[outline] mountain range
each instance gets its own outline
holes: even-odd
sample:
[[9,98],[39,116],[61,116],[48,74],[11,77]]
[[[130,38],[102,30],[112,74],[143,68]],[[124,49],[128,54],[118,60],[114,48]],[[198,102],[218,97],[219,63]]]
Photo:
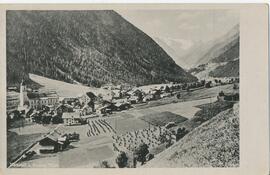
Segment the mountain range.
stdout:
[[97,87],[107,83],[127,83],[135,85],[143,85],[155,83],[160,83],[169,81],[186,82],[196,81],[198,79],[176,64],[174,60],[150,37],[130,23],[117,13],[111,10],[93,10],[91,11],[8,11],[6,17],[7,75],[7,85],[18,85],[22,78],[31,83],[28,73],[32,73],[54,79],[72,83],[77,82],[86,85]]
[[214,78],[233,77],[239,77],[239,48],[240,40],[239,25],[236,25],[227,33],[223,36],[215,40],[210,44],[208,44],[202,47],[206,47],[205,48],[202,53],[200,49],[198,53],[195,49],[191,54],[186,56],[186,59],[193,59],[193,67],[188,71],[197,77],[197,78],[202,79]]
[[[225,62],[231,59],[235,59],[239,53],[239,23],[226,33],[220,37],[205,42],[203,41],[192,41],[180,39],[173,38],[159,37],[155,37],[154,40],[173,58],[178,65],[186,69],[191,69],[206,64],[210,62]],[[212,61],[212,59],[216,59],[216,61]]]

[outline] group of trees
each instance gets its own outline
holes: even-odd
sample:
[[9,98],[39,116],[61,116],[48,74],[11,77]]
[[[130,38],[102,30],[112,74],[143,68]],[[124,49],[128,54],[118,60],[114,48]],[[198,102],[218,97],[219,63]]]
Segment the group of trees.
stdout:
[[150,159],[154,158],[154,155],[149,153],[149,148],[147,144],[143,143],[138,146],[133,153],[133,157],[132,161],[129,161],[129,159],[132,159],[128,157],[128,156],[125,152],[121,151],[116,158],[116,164],[117,164],[119,168],[130,167],[136,168],[137,164],[137,162],[140,162],[142,166],[146,161],[152,160]]
[[204,81],[206,80],[201,80],[201,81],[190,83],[184,83],[182,87],[182,90],[186,90],[189,91],[191,89],[203,87],[206,87],[208,82]]

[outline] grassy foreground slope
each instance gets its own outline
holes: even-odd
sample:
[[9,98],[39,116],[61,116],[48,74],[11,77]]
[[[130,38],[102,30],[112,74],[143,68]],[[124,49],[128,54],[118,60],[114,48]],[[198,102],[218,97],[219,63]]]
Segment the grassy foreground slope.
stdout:
[[235,167],[239,166],[239,104],[235,104],[235,106],[231,109],[226,110],[220,113],[210,120],[192,131],[183,138],[177,143],[160,154],[155,158],[146,164],[144,167]]

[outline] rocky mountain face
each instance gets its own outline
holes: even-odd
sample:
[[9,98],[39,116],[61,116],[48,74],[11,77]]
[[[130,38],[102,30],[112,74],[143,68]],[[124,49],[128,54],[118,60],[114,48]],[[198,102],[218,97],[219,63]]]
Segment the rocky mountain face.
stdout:
[[225,35],[214,42],[215,44],[210,48],[208,50],[203,56],[199,58],[195,65],[197,65],[193,68],[188,71],[200,79],[206,79],[210,77],[216,77],[220,78],[227,77],[239,77],[239,49],[240,49],[239,45],[240,41],[239,30],[239,25],[237,25],[232,29]]
[[70,82],[76,82],[97,87],[108,82],[115,83],[127,83],[135,85],[141,85],[171,81],[186,82],[195,81],[196,78],[179,67],[167,53],[155,42],[151,38],[127,21],[114,11],[108,10],[100,10],[96,11],[7,11],[7,21],[7,85],[17,85],[23,78],[29,81],[28,73],[32,73],[54,79]]

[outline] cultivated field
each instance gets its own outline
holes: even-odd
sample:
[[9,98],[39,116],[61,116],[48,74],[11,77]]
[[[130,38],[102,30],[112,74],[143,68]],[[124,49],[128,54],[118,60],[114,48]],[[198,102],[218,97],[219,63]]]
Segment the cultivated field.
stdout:
[[123,134],[129,131],[134,131],[144,129],[149,127],[149,124],[146,122],[140,119],[135,117],[136,116],[130,116],[130,115],[127,117],[119,117],[109,118],[105,120],[114,128],[117,134]]
[[165,111],[167,112],[164,112],[146,115],[141,117],[141,119],[145,121],[150,123],[155,126],[163,126],[170,122],[174,122],[176,124],[183,122],[187,120],[187,118],[177,115],[173,113],[169,112]]

